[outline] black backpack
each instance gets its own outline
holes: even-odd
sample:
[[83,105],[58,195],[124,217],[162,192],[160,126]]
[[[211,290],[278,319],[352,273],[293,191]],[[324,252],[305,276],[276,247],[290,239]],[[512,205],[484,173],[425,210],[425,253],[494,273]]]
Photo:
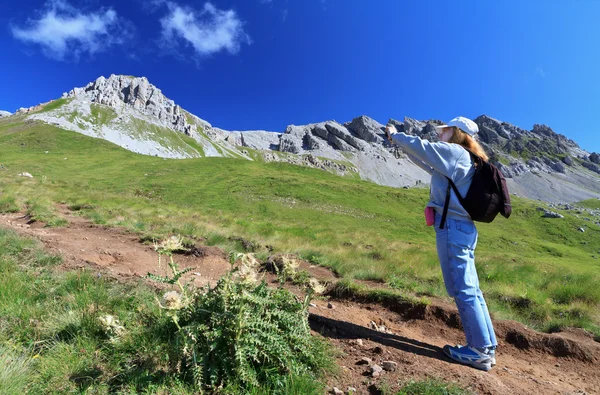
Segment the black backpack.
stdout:
[[447,177],[449,182],[440,227],[443,230],[447,214],[450,198],[450,188],[453,189],[463,207],[468,213],[473,221],[485,222],[488,223],[493,221],[499,212],[506,218],[510,217],[512,209],[509,192],[506,183],[505,177],[497,167],[487,162],[469,150],[467,150],[470,154],[476,166],[472,182],[465,197],[461,196],[457,188],[450,178]]

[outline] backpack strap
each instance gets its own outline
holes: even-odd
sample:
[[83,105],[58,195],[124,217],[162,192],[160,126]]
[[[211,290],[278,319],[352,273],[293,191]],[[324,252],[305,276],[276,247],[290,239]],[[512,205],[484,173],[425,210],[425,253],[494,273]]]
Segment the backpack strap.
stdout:
[[[461,205],[465,208],[465,202],[463,198],[458,190],[456,186],[450,178],[446,176],[449,183],[447,189],[446,197],[444,205],[442,217],[440,225],[440,229],[443,229],[445,224],[446,219],[449,205],[450,197],[451,192],[450,191],[452,187]],[[471,157],[478,166],[480,166],[480,161],[483,161],[483,159],[470,150],[466,148],[461,145],[461,147],[465,149],[470,155]]]
[[446,219],[448,210],[449,203],[450,199],[451,181],[450,181],[447,188],[447,191],[444,205],[443,212],[440,224],[440,229],[444,229]]
[[461,205],[464,207],[465,203],[463,198],[458,190],[456,186],[450,178],[446,176],[448,180],[448,184],[446,196],[440,225],[440,229],[443,229],[445,224],[446,219],[449,206],[450,197],[451,193],[451,188],[453,189]]

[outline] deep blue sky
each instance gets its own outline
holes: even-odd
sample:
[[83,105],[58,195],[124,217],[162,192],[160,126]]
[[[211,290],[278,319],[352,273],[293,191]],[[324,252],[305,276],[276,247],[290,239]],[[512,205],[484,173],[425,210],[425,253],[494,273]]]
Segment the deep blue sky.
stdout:
[[[344,122],[364,113],[384,123],[390,118],[447,119],[462,115],[473,118],[484,113],[527,129],[541,122],[579,143],[585,150],[600,152],[600,22],[600,0],[452,1],[348,0],[250,0],[174,1],[109,1],[23,0],[3,3],[0,18],[0,109],[11,111],[58,97],[65,91],[111,73],[144,76],[184,108],[219,127],[231,130],[260,129],[283,131],[288,124],[302,124],[332,119]],[[55,17],[42,31],[40,21],[49,21],[49,13]]]

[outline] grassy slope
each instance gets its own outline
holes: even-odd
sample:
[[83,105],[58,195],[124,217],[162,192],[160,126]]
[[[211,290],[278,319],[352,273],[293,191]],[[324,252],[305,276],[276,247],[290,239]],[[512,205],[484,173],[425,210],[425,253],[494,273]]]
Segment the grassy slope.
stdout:
[[[427,200],[427,191],[422,189],[396,189],[335,176],[323,171],[277,163],[268,164],[235,159],[215,158],[172,160],[137,155],[106,142],[44,125],[22,125],[10,119],[0,121],[0,159],[5,168],[0,170],[1,200],[22,206],[35,195],[39,199],[95,207],[84,211],[98,222],[125,226],[144,232],[159,234],[178,233],[191,236],[204,236],[215,242],[223,240],[222,235],[236,234],[273,246],[277,251],[298,253],[311,260],[331,267],[346,278],[380,280],[404,291],[419,294],[444,295],[435,249],[433,230],[423,225],[422,208]],[[599,334],[600,289],[595,285],[600,279],[600,261],[591,257],[600,255],[600,234],[598,226],[568,214],[563,220],[542,219],[535,202],[515,198],[515,210],[510,220],[499,219],[491,224],[481,224],[477,263],[483,288],[496,315],[505,318],[516,318],[542,329],[570,325],[582,326]],[[35,179],[15,177],[21,171],[29,171]],[[589,226],[584,234],[577,231],[580,226]]]

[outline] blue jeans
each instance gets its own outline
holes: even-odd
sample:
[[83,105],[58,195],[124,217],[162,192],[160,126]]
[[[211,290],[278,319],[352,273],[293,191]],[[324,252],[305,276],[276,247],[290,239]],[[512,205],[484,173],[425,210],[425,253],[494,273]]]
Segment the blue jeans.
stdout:
[[440,229],[441,215],[436,212],[435,219],[436,241],[438,255],[447,292],[455,301],[460,315],[468,346],[480,348],[498,346],[488,309],[480,288],[474,260],[474,251],[477,243],[478,233],[473,221],[447,218],[444,229]]

